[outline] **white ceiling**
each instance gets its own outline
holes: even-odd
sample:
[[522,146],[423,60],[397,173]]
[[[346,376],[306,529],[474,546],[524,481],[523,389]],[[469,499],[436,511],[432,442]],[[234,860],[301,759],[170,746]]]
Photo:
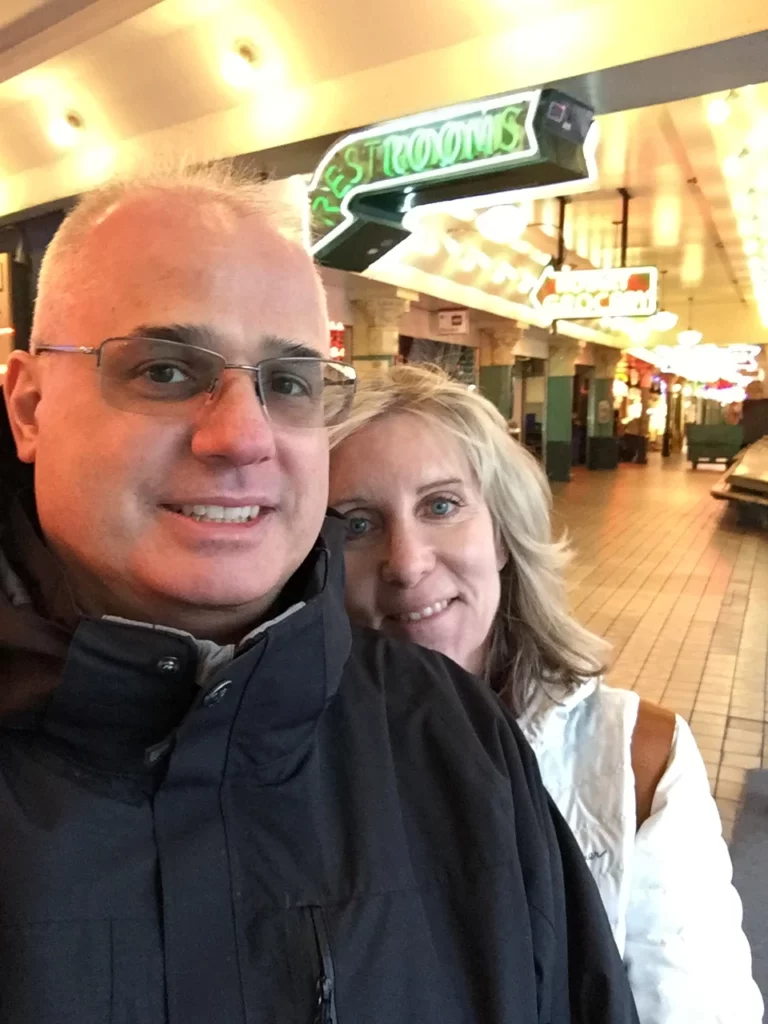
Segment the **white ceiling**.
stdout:
[[[256,151],[417,111],[676,52],[768,29],[768,6],[748,0],[698,0],[696,18],[666,0],[646,0],[642,8],[612,0],[402,0],[362,5],[356,0],[132,0],[4,0],[0,36],[0,216],[82,190],[107,173],[168,148],[200,160]],[[263,56],[262,72],[250,90],[235,89],[222,79],[221,60],[240,38],[252,39]],[[69,151],[58,150],[47,135],[50,122],[74,109],[86,122],[77,147]]]
[[[80,191],[107,174],[167,150],[205,160],[274,147],[419,110],[622,65],[768,30],[768,5],[748,0],[697,0],[695,18],[687,5],[648,0],[641,7],[609,0],[398,0],[361,7],[359,0],[73,0],[0,0],[0,216]],[[615,260],[616,221],[620,215],[619,186],[631,189],[629,263],[654,263],[667,270],[664,301],[685,319],[688,295],[695,294],[694,313],[721,340],[762,341],[747,258],[722,163],[736,151],[768,106],[768,90],[763,86],[742,90],[736,115],[719,130],[707,124],[704,100],[694,99],[601,117],[600,190],[575,199],[569,211],[570,261]],[[247,90],[232,87],[222,77],[221,61],[242,38],[253,40],[261,55],[260,74]],[[85,126],[72,150],[58,149],[47,133],[51,123],[71,109],[82,116]],[[435,278],[446,268],[407,257],[403,264]],[[534,209],[532,221],[552,220],[552,204]],[[555,244],[533,228],[528,238],[542,249]],[[454,282],[466,290],[472,276],[458,276]]]

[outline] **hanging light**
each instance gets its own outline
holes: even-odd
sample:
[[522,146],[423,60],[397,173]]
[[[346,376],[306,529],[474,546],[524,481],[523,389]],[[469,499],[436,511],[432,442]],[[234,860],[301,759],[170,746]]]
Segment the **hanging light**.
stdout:
[[753,151],[764,152],[768,147],[768,117],[762,116],[759,120],[748,136],[748,145]]
[[725,96],[717,97],[710,101],[707,110],[707,114],[710,124],[717,126],[724,124],[730,118],[732,111],[731,102],[736,96],[736,92],[732,90]]
[[673,329],[678,324],[678,315],[671,311],[663,308],[651,317],[651,322],[653,329],[659,333],[664,333]]
[[528,214],[521,206],[513,205],[506,205],[489,208],[478,215],[476,219],[475,226],[482,236],[492,242],[499,244],[508,244],[520,238],[528,224]]
[[441,252],[441,240],[433,233],[425,231],[412,235],[412,248],[415,253],[427,257],[435,257]]
[[464,254],[460,261],[459,266],[460,270],[465,273],[471,273],[476,269],[477,265],[476,251],[470,250]]
[[689,298],[689,309],[688,328],[678,333],[677,338],[678,344],[685,348],[693,348],[701,341],[703,336],[702,332],[692,329],[692,316],[693,296]]
[[750,156],[750,152],[747,148],[743,148],[738,154],[733,154],[727,157],[723,164],[723,170],[726,176],[730,178],[735,178],[741,175],[745,170],[748,157]]
[[664,333],[673,329],[678,324],[678,315],[666,309],[663,303],[663,286],[665,277],[668,272],[666,269],[661,272],[660,297],[660,308],[654,315],[649,318],[649,322],[652,328],[659,333]]

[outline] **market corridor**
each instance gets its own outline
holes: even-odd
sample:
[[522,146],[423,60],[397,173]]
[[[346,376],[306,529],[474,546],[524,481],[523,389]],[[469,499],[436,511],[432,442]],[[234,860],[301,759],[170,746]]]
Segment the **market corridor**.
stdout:
[[568,574],[575,611],[585,624],[611,641],[615,649],[609,679],[613,685],[636,689],[644,697],[661,703],[689,719],[704,757],[727,837],[731,831],[746,772],[751,768],[768,767],[768,736],[766,732],[766,669],[768,658],[768,533],[738,526],[729,506],[712,498],[709,491],[723,468],[701,467],[695,472],[678,456],[662,462],[660,455],[651,455],[648,466],[624,465],[610,474],[577,470],[571,483],[555,485],[555,527],[567,529],[576,553]]

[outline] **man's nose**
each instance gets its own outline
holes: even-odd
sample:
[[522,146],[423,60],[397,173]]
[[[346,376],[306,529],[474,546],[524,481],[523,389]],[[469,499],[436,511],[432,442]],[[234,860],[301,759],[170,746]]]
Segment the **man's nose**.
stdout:
[[195,428],[192,441],[193,454],[198,457],[224,460],[235,465],[245,465],[266,460],[275,455],[275,445],[272,425],[258,396],[255,383],[251,375],[244,371],[225,371],[216,391],[200,413]]
[[395,524],[388,529],[387,546],[381,570],[382,579],[386,582],[405,588],[413,587],[432,571],[435,565],[435,554],[434,549],[417,522]]

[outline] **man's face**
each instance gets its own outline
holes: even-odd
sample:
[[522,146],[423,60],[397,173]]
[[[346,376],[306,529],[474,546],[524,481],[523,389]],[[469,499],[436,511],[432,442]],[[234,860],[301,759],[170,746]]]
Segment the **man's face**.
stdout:
[[[95,357],[75,354],[42,354],[8,379],[19,387],[26,376],[36,376],[39,395],[33,426],[19,443],[20,456],[35,463],[37,511],[46,537],[65,563],[85,610],[114,613],[194,630],[200,635],[227,636],[263,615],[308,553],[319,534],[327,502],[327,430],[278,426],[266,418],[248,374],[226,370],[218,397],[188,417],[164,418],[115,408],[102,398]],[[301,344],[324,356],[327,351],[327,325],[321,291],[307,255],[271,231],[261,217],[238,219],[223,209],[165,197],[136,199],[108,213],[89,237],[91,281],[71,283],[80,296],[55,337],[36,337],[37,344],[99,346],[104,339],[182,326],[196,328],[197,343],[221,353],[229,362],[254,365],[265,356],[280,354],[281,341]],[[204,521],[199,507],[259,506],[257,518],[247,523]],[[182,512],[182,506],[199,506],[196,518]],[[8,399],[14,419],[13,391]]]

